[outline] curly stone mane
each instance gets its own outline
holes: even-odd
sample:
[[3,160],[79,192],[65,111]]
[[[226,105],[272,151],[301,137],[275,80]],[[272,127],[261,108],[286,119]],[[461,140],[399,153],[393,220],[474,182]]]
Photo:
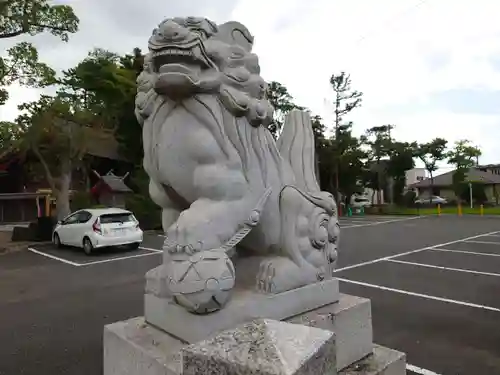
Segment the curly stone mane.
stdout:
[[[143,72],[138,77],[138,92],[136,98],[136,114],[145,132],[150,134],[143,139],[159,139],[161,129],[168,121],[171,111],[181,105],[192,114],[202,111],[207,114],[198,120],[213,134],[223,151],[232,146],[237,150],[248,181],[268,186],[274,178],[285,184],[294,182],[293,175],[280,156],[274,140],[267,127],[272,119],[273,109],[266,97],[267,84],[260,75],[260,68],[257,55],[251,52],[253,38],[244,26],[236,22],[229,22],[218,27],[207,19],[187,18],[177,18],[164,20],[154,32],[149,41],[149,53],[145,56]],[[179,33],[191,48],[188,52],[178,52],[170,50],[173,38],[165,35],[162,28],[173,21],[179,26]],[[151,154],[149,145],[145,145],[145,155],[144,166],[149,175],[154,175],[155,156]],[[179,64],[170,63],[181,57]],[[258,171],[260,175],[249,176]]]
[[[203,48],[203,54],[208,60],[210,67],[201,70],[193,83],[196,94],[215,94],[228,111],[237,117],[245,116],[252,126],[267,125],[272,119],[273,109],[266,97],[266,91],[267,85],[260,75],[260,68],[257,55],[251,53],[253,38],[244,26],[235,22],[229,22],[219,27],[205,19],[177,18],[173,20],[193,33],[198,32],[199,43]],[[145,57],[143,71],[138,78],[138,92],[136,100],[136,111],[141,123],[151,114],[151,108],[154,102],[160,95],[155,90],[155,82],[162,74],[155,70],[154,58],[158,55],[155,49],[161,39],[161,26],[170,20],[165,20],[153,33],[149,43],[150,51]]]

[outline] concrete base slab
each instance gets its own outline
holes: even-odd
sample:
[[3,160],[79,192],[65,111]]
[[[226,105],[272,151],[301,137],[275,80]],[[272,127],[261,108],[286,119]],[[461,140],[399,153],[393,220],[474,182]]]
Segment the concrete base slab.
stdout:
[[[146,323],[142,316],[125,321],[115,323],[105,326],[103,339],[104,351],[104,364],[103,375],[182,375],[181,349],[188,345],[152,326]],[[406,375],[405,362],[405,354],[379,346],[375,346],[371,355],[341,371],[338,375]]]
[[340,294],[340,298],[338,303],[331,304],[286,320],[287,322],[311,326],[335,332],[337,341],[336,346],[336,361],[338,370],[342,369],[372,353],[373,347],[373,335],[371,313],[371,303],[369,299],[344,294]]
[[373,347],[373,354],[355,363],[338,373],[338,375],[406,375],[406,356],[404,353],[376,345]]
[[[196,343],[222,331],[233,328],[243,323],[262,318],[276,320],[284,320],[338,301],[340,297],[339,288],[339,283],[337,279],[332,279],[277,294],[264,294],[246,290],[235,290],[233,297],[224,309],[207,315],[197,315],[188,312],[183,308],[175,304],[168,298],[160,295],[148,293],[145,294],[145,317],[147,322],[163,330],[173,336],[187,343]],[[150,280],[150,285],[154,284]]]

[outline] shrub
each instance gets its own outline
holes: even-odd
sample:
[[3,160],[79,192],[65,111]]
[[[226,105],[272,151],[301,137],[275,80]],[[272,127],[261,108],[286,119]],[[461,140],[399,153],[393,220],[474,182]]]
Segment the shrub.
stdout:
[[70,201],[71,211],[74,212],[81,209],[87,209],[93,206],[94,206],[95,203],[90,193],[81,191],[79,192],[74,192],[71,197],[71,203]]
[[132,194],[126,198],[126,208],[132,212],[139,221],[140,225],[143,230],[154,230],[162,228],[161,217],[161,208],[156,205],[150,198],[140,194]]

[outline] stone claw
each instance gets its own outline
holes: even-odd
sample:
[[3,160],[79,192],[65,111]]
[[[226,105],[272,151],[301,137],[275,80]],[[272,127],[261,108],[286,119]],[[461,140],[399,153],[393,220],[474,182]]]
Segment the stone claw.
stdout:
[[257,278],[257,290],[264,293],[271,293],[275,290],[275,286],[274,279],[276,275],[276,270],[271,260],[267,260],[269,261],[264,261],[260,264],[259,271]]

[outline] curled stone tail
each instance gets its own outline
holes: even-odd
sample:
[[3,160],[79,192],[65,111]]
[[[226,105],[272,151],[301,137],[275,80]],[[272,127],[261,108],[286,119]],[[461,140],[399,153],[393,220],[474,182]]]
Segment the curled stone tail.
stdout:
[[282,133],[277,142],[279,152],[284,159],[290,164],[296,179],[296,186],[303,191],[308,192],[318,192],[320,189],[315,172],[315,158],[314,135],[312,128],[310,114],[300,110],[292,110],[286,117]]

